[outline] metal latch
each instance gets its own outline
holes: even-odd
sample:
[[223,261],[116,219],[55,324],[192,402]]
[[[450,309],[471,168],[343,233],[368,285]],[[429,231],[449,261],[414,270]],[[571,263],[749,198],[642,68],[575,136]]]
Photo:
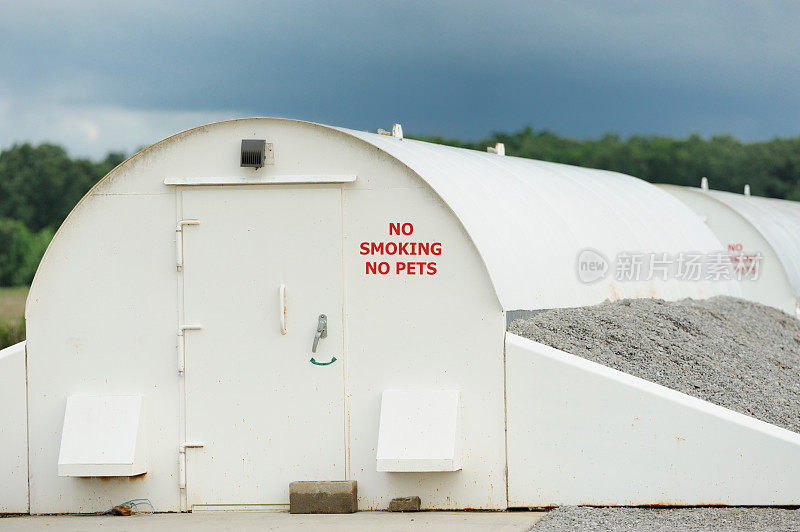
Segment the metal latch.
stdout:
[[315,334],[312,348],[312,352],[316,353],[317,348],[320,338],[327,338],[327,318],[325,314],[321,314],[318,319],[318,326]]

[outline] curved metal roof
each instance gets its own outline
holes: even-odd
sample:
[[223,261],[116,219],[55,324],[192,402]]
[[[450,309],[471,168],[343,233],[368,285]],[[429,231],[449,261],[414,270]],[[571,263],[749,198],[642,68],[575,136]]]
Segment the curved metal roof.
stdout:
[[[692,210],[670,194],[649,183],[624,174],[494,154],[293,120],[270,118],[253,118],[221,122],[192,129],[161,141],[126,161],[123,166],[152,149],[222,124],[272,120],[302,124],[338,131],[375,147],[407,167],[429,185],[459,219],[484,262],[502,308],[506,310],[528,310],[589,305],[629,297],[655,297],[672,300],[688,297],[703,298],[715,295],[741,295],[739,285],[732,281],[715,282],[705,281],[692,282],[655,278],[636,281],[617,281],[612,274],[591,284],[582,283],[577,276],[577,257],[582,250],[591,249],[603,254],[613,269],[613,260],[620,252],[647,253],[713,252],[723,250],[720,242]],[[116,169],[95,186],[107,186]]]
[[481,254],[502,305],[505,310],[550,308],[587,305],[625,297],[658,297],[671,300],[687,297],[707,297],[720,294],[740,295],[739,287],[733,282],[692,282],[654,279],[635,282],[616,281],[610,278],[593,284],[580,283],[576,272],[578,252],[588,248],[596,250],[612,260],[619,252],[665,253],[721,251],[723,245],[692,210],[668,193],[642,180],[623,174],[450,147],[407,139],[337,128],[374,146],[394,157],[417,174],[434,189],[461,221]]
[[800,203],[792,201],[761,197],[751,196],[722,191],[708,190],[703,192],[720,201],[740,214],[754,227],[760,232],[774,250],[782,264],[796,295],[800,298]]

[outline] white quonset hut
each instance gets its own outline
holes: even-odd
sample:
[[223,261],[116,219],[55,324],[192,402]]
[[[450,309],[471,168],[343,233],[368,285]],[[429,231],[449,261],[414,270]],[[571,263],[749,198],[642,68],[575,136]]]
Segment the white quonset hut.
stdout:
[[742,279],[741,285],[742,297],[778,308],[800,319],[800,203],[790,201],[698,188],[669,185],[657,185],[685,203],[703,219],[725,247],[725,251],[733,257]]
[[[11,489],[19,490],[20,469],[28,467],[29,495],[15,491],[19,512],[92,512],[134,497],[149,497],[159,511],[235,508],[280,508],[288,502],[288,483],[297,480],[358,480],[360,509],[383,509],[394,496],[420,495],[425,508],[498,508],[577,503],[647,504],[661,501],[784,504],[800,502],[782,478],[799,472],[786,453],[797,451],[793,434],[624,375],[550,351],[506,333],[507,312],[592,304],[611,298],[649,296],[670,299],[738,293],[738,284],[652,280],[580,282],[575,262],[585,247],[602,259],[623,250],[666,252],[719,250],[722,244],[691,210],[668,193],[630,176],[464,150],[291,120],[258,118],[215,123],[178,134],[141,151],[110,173],[85,196],[59,230],[40,265],[27,302],[28,346],[0,356],[5,381],[27,382],[27,435],[15,431],[3,455],[18,457]],[[0,414],[1,426],[19,426],[21,413],[9,410]],[[755,471],[768,472],[769,484],[745,481]]]

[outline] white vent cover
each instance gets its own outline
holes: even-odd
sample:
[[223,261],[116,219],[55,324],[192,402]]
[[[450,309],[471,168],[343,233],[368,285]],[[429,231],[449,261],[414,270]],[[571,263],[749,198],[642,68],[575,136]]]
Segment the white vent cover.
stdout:
[[460,451],[460,392],[453,390],[384,390],[382,397],[377,452],[377,472],[427,472],[460,470],[462,466]]
[[67,399],[58,465],[58,476],[75,476],[79,477],[102,476],[133,476],[146,473],[147,469],[144,438],[143,397],[138,395],[126,396],[99,396],[77,395]]

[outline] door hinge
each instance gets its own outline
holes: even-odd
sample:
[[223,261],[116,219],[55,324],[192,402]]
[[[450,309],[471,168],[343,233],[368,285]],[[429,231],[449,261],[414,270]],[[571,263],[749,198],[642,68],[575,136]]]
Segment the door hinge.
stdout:
[[185,331],[190,330],[200,330],[202,325],[194,324],[184,324],[179,327],[178,334],[178,344],[177,348],[178,352],[178,373],[183,374],[185,367]]
[[176,260],[177,270],[181,271],[183,267],[183,227],[187,225],[200,225],[200,219],[183,219],[178,222],[176,226]]
[[187,484],[186,463],[186,448],[200,448],[204,447],[204,443],[195,441],[193,442],[184,442],[179,447],[179,489],[185,489]]

